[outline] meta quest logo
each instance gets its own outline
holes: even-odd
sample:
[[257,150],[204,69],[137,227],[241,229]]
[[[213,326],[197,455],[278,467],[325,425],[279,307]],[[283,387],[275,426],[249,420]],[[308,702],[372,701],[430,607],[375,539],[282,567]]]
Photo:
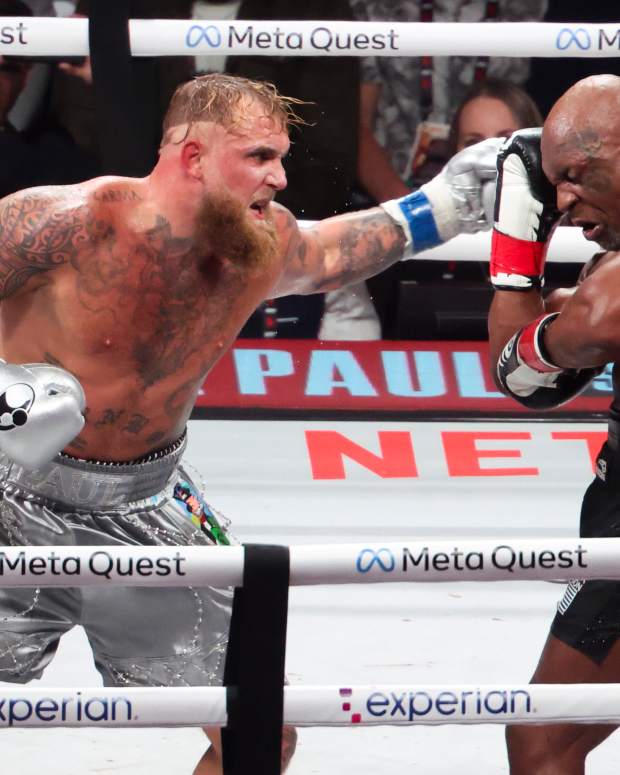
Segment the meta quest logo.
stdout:
[[516,570],[545,569],[556,569],[560,570],[588,568],[585,558],[587,551],[580,544],[575,550],[565,549],[554,551],[546,549],[538,550],[518,550],[509,545],[498,545],[489,552],[477,551],[462,551],[456,547],[450,551],[431,551],[428,546],[418,547],[413,551],[405,546],[395,551],[387,547],[376,548],[366,547],[359,551],[354,565],[358,573],[367,574],[373,571],[386,574],[395,573],[446,571],[483,571],[489,567],[512,573]]
[[563,27],[556,36],[555,46],[558,51],[566,52],[569,56],[574,55],[578,56],[579,52],[583,52],[593,50],[603,51],[612,50],[620,50],[620,27],[614,30],[610,30],[601,27],[597,28],[592,28],[592,33],[584,27],[570,28],[572,27]]

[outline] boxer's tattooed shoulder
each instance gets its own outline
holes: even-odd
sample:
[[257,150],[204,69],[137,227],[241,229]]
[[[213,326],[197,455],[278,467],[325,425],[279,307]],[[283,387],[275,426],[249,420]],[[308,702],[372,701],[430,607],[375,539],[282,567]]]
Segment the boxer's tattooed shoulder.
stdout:
[[0,297],[6,297],[16,292],[33,277],[56,268],[72,260],[89,239],[89,227],[81,201],[72,201],[49,189],[38,189],[20,193],[7,197],[0,207],[0,234],[2,241],[0,252]]

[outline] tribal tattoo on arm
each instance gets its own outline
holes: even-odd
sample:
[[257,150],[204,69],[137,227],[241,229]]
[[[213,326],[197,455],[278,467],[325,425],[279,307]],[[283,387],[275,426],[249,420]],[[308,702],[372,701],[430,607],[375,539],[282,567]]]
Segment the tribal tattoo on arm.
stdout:
[[49,189],[39,189],[15,194],[5,198],[0,204],[0,298],[6,298],[22,288],[32,277],[51,270],[70,261],[89,238],[83,207],[69,203],[66,197],[51,193]]
[[403,230],[381,209],[373,209],[364,212],[332,218],[320,222],[309,230],[300,230],[290,212],[286,223],[281,222],[280,236],[286,246],[284,276],[282,284],[286,284],[286,292],[309,293],[323,292],[370,277],[384,270],[403,257],[406,240]]

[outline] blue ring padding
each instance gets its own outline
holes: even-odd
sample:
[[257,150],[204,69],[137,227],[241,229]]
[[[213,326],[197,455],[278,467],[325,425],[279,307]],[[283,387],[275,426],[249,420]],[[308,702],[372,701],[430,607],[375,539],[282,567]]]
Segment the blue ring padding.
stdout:
[[442,243],[437,228],[429,200],[422,191],[416,191],[399,200],[399,205],[409,225],[413,241],[413,245],[416,252],[431,248]]

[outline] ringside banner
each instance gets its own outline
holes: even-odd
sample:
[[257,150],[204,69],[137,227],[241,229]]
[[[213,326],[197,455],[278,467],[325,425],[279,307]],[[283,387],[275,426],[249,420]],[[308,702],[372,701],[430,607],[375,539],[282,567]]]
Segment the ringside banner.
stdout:
[[[467,724],[503,724],[517,721],[523,724],[564,721],[619,723],[620,719],[620,684],[531,685],[502,683],[482,684],[443,684],[389,684],[284,686],[284,722],[297,726],[349,726]],[[0,727],[10,728],[192,726],[225,726],[227,722],[225,687],[200,687],[96,688],[92,689],[8,687],[0,695]]]
[[[531,412],[497,391],[488,372],[488,344],[481,342],[403,342],[389,341],[361,342],[323,342],[312,340],[238,340],[211,371],[196,402],[196,407],[213,408],[358,411],[481,413],[531,416]],[[606,413],[611,399],[611,372],[609,368],[589,386],[584,393],[568,404],[547,414]]]
[[284,717],[286,722],[296,726],[403,725],[474,724],[504,724],[517,721],[521,724],[537,724],[562,721],[581,722],[617,722],[620,717],[620,684],[525,685],[503,684],[403,684],[380,685],[284,687]]
[[102,687],[81,689],[61,688],[23,688],[3,687],[0,691],[0,727],[123,727],[178,726],[223,726],[227,723],[226,700],[226,689],[219,687],[168,687],[138,688],[124,687],[112,689]]
[[[343,543],[290,546],[290,586],[321,584],[460,581],[511,581],[524,579],[557,580],[620,578],[619,547],[615,538],[566,539],[562,541],[550,537],[525,540],[491,539],[437,541],[414,539],[396,543]],[[70,586],[185,586],[194,585],[241,586],[244,551],[243,547],[212,547],[207,553],[200,547],[179,547],[175,552],[175,574],[154,571],[165,556],[159,547],[38,547],[4,547],[0,549],[0,584],[7,587],[37,586],[41,587]]]
[[[620,55],[620,26],[616,23],[599,25],[561,23],[505,22],[499,24],[471,23],[433,23],[310,21],[217,21],[164,19],[160,20],[130,20],[131,53],[136,56],[165,56],[218,54],[283,56],[401,56],[440,55],[526,57],[608,57]],[[27,56],[82,56],[88,54],[88,20],[79,18],[0,17],[0,54]]]

